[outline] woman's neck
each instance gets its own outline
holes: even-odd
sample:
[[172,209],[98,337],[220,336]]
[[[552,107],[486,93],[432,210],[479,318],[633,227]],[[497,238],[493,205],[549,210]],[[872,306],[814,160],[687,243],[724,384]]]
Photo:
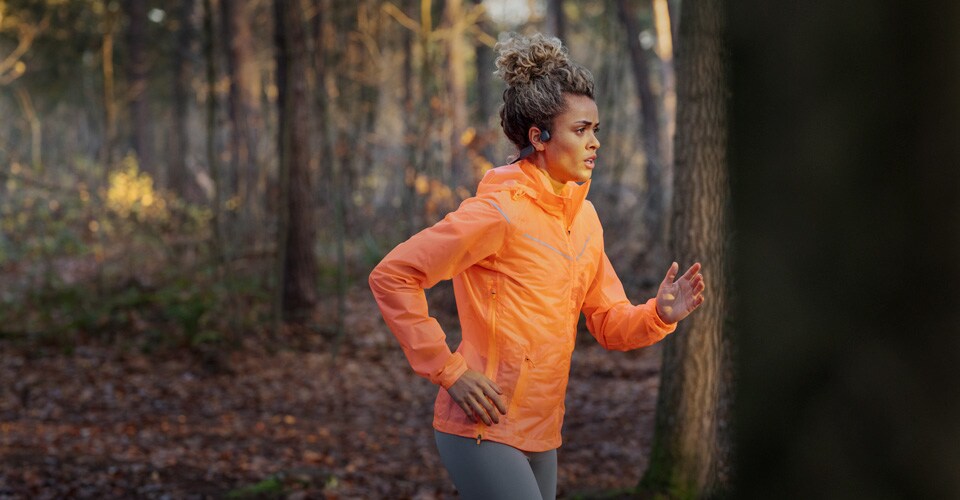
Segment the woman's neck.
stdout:
[[536,166],[548,180],[555,194],[560,195],[566,184],[557,180],[550,176],[545,159],[539,152],[536,152],[527,159]]

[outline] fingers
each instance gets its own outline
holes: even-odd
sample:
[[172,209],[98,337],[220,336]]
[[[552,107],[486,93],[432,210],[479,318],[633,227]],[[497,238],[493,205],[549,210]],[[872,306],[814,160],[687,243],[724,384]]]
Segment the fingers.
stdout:
[[[488,395],[481,391],[474,394],[470,401],[470,406],[475,418],[479,418],[485,425],[491,425],[499,423],[499,413],[506,414],[501,401],[499,404]],[[494,394],[493,397],[499,400],[498,396]]]
[[[498,385],[488,379],[485,379],[486,384],[482,388],[482,394],[480,394],[479,399],[488,416],[492,419],[494,423],[499,423],[499,417],[498,413],[505,415],[507,412],[507,408],[500,395],[502,392]],[[483,421],[489,425],[486,420]]]
[[705,289],[705,284],[701,276],[692,286],[693,294],[696,296],[700,295]]
[[679,265],[677,262],[673,262],[667,272],[663,282],[668,284],[673,283],[679,269]]
[[448,392],[457,404],[472,421],[477,422],[481,421],[487,425],[499,424],[499,414],[506,414],[507,408],[501,397],[502,389],[496,384],[477,372],[468,372],[469,375],[463,377],[456,383],[457,387],[451,387]]
[[681,279],[689,280],[694,278],[701,269],[701,265],[698,261],[690,267],[684,274]]

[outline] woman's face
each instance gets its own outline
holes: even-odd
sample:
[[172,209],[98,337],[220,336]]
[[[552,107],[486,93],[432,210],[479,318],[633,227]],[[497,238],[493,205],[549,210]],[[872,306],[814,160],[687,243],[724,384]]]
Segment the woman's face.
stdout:
[[554,189],[558,192],[568,181],[583,182],[591,178],[600,144],[597,135],[599,127],[598,107],[593,99],[583,95],[565,94],[566,110],[555,117],[550,130],[550,140],[541,143],[542,149],[536,148],[541,152],[534,161],[539,167],[543,168],[551,179]]

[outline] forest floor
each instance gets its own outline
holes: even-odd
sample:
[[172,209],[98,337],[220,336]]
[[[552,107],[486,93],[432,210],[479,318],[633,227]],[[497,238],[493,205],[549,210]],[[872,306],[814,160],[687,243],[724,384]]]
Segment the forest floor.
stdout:
[[[415,375],[383,323],[368,292],[357,289],[348,300],[348,332],[336,361],[331,360],[330,341],[317,334],[289,332],[266,348],[258,342],[230,351],[216,369],[192,353],[143,354],[140,350],[86,342],[66,354],[2,341],[0,350],[0,498],[410,498],[415,499],[456,498],[456,493],[436,453],[431,426],[435,386]],[[651,442],[660,360],[658,347],[627,353],[604,351],[594,340],[581,338],[573,358],[558,473],[558,494],[565,499],[633,487],[646,467]]]

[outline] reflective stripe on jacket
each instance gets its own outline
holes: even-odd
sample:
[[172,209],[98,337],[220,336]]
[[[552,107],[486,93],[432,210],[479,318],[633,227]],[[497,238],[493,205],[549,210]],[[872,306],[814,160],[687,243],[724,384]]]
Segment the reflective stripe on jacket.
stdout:
[[[479,185],[477,196],[466,200],[437,224],[418,233],[392,250],[372,272],[368,281],[387,324],[398,339],[411,366],[420,375],[441,386],[435,405],[434,427],[441,432],[504,443],[525,451],[538,452],[559,447],[566,389],[579,314],[583,311],[589,331],[606,349],[627,350],[652,345],[674,330],[675,324],[665,324],[656,313],[655,298],[636,306],[630,303],[604,251],[602,228],[593,205],[585,199],[590,184],[567,183],[560,195],[555,194],[545,174],[526,161],[489,170]],[[483,373],[500,386],[509,411],[491,426],[471,421],[445,391],[469,368]],[[438,322],[429,316],[424,289],[452,277],[463,339],[455,353],[450,352]]]

